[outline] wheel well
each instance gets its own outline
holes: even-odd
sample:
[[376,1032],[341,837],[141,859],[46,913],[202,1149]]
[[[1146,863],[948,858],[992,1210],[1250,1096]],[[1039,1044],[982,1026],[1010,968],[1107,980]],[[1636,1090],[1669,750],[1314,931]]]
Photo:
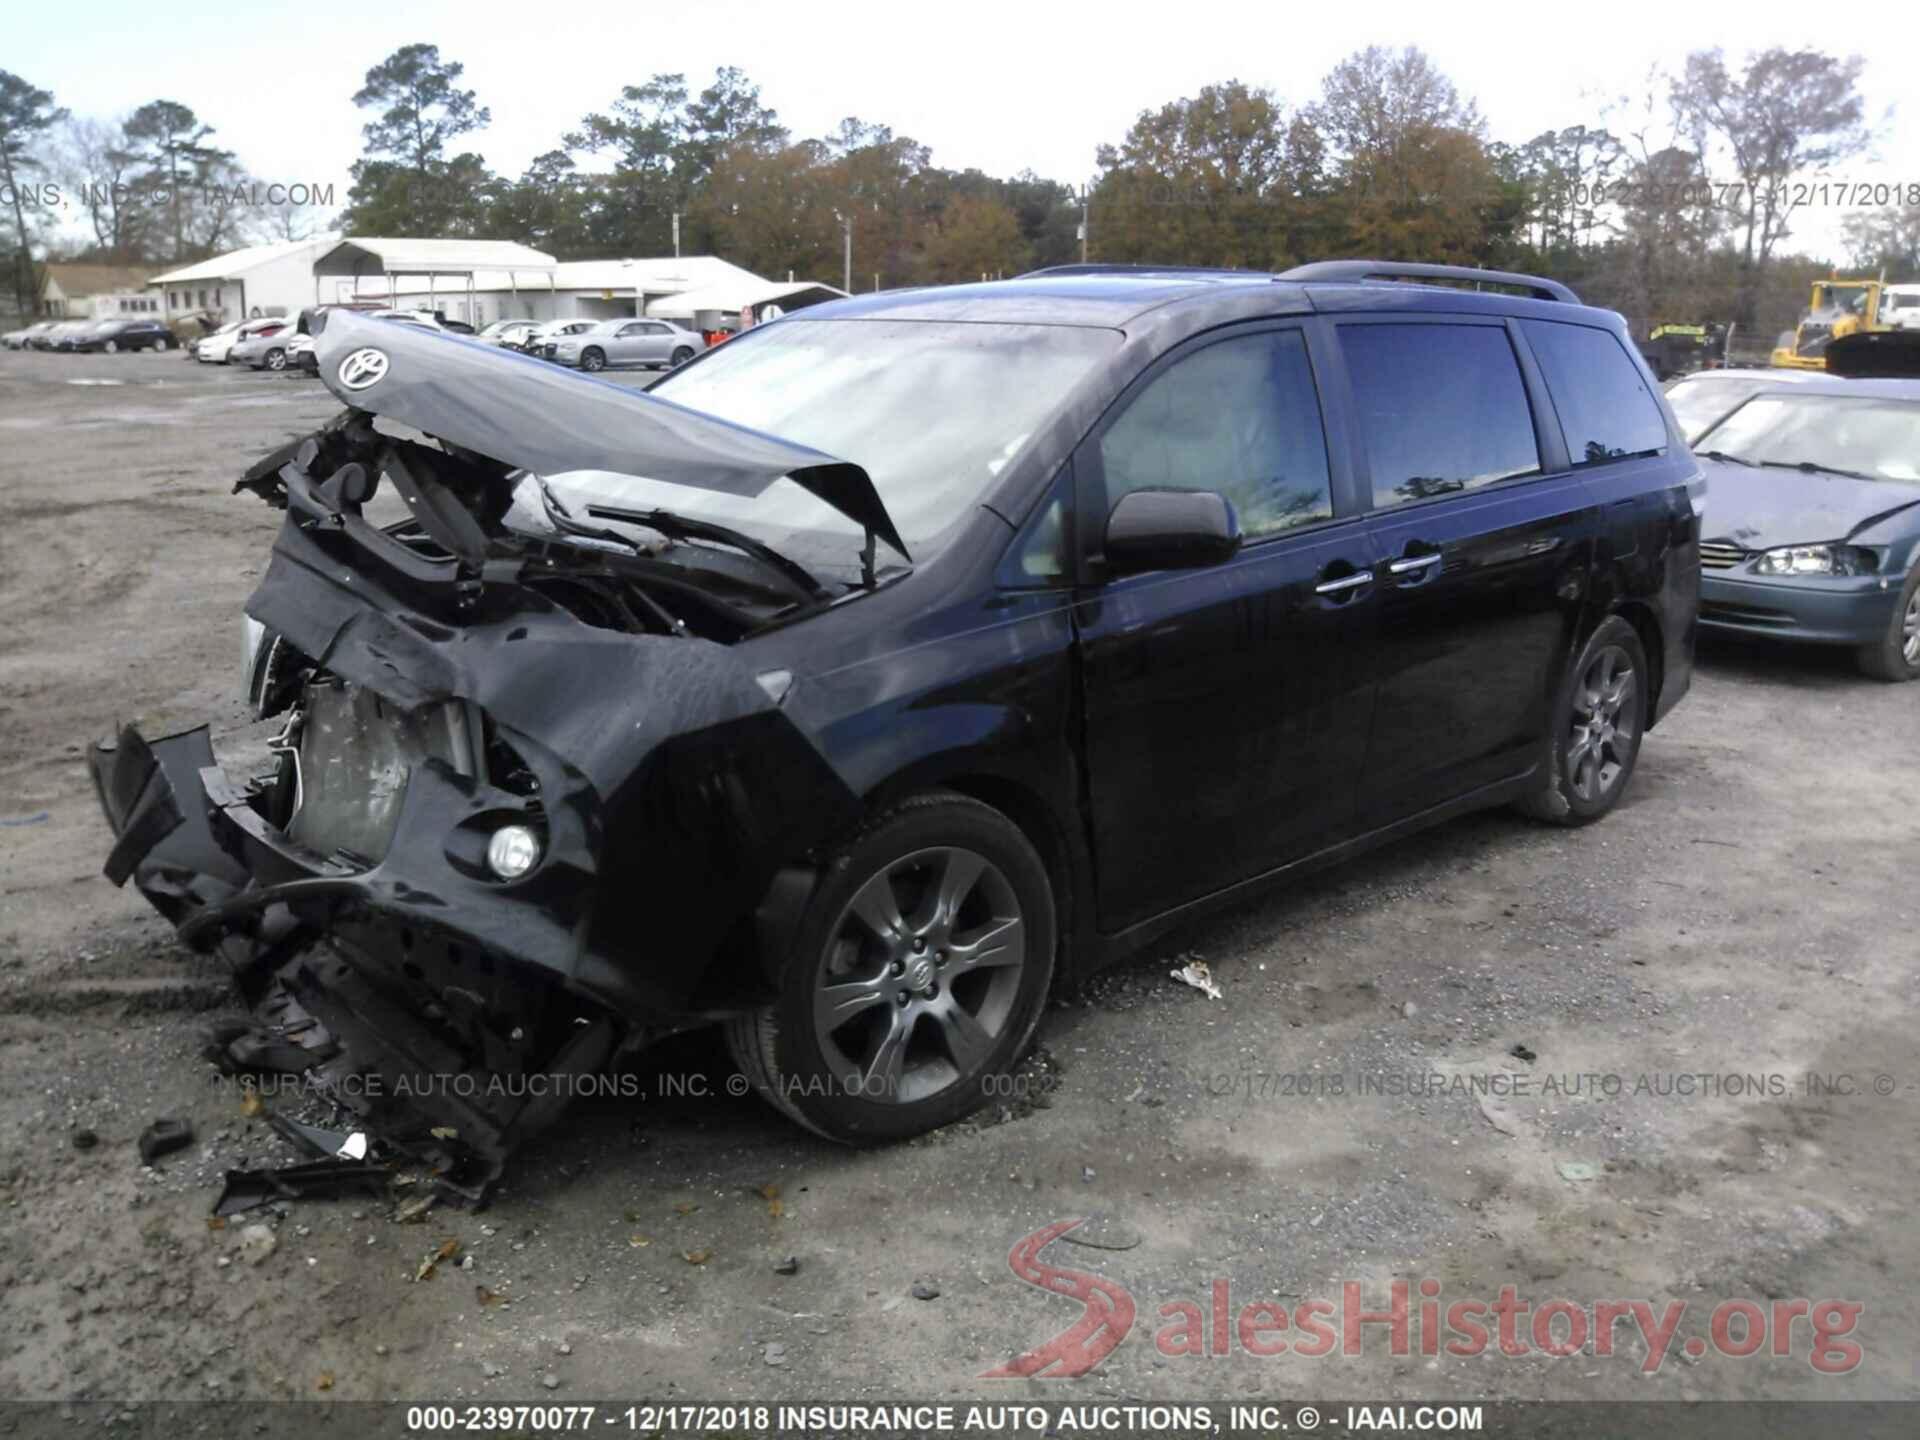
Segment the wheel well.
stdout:
[[1650,607],[1639,601],[1628,601],[1617,606],[1615,612],[1635,629],[1647,658],[1649,670],[1649,691],[1647,707],[1647,724],[1650,729],[1656,713],[1664,679],[1664,642],[1658,619]]
[[1076,924],[1074,870],[1061,820],[1037,794],[1015,781],[997,775],[985,774],[945,778],[938,785],[993,807],[1015,825],[1036,849],[1047,871],[1054,894],[1058,947],[1055,971],[1056,979],[1072,974],[1072,938]]

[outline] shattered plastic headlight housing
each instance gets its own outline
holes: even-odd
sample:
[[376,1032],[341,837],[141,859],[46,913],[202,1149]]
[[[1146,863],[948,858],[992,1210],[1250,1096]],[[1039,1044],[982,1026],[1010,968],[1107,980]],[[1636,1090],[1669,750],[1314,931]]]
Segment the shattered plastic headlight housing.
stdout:
[[1763,552],[1753,568],[1757,575],[1780,576],[1824,575],[1843,576],[1869,574],[1877,567],[1874,551],[1861,547],[1835,543],[1829,544],[1780,547]]

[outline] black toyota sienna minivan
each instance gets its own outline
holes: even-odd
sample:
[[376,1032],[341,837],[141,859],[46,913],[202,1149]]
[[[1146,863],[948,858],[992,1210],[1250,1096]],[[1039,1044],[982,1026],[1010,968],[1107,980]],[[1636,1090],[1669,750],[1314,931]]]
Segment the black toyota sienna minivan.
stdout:
[[[839,1140],[888,1140],[944,1123],[979,1105],[1029,1042],[1050,988],[1237,894],[1477,807],[1512,804],[1550,824],[1586,825],[1620,802],[1645,736],[1689,688],[1698,586],[1699,471],[1620,319],[1539,278],[1427,266],[1329,261],[1277,275],[1077,266],[999,283],[876,294],[818,306],[740,334],[640,393],[456,338],[337,312],[316,351],[320,376],[347,407],[330,425],[255,464],[238,484],[287,512],[263,580],[249,602],[249,693],[260,715],[282,715],[269,768],[229,777],[200,729],[149,743],[129,728],[92,757],[115,840],[108,875],[134,879],[191,942],[233,959],[258,1025],[226,1037],[228,1064],[288,1064],[338,1087],[379,1138],[479,1187],[553,1107],[529,1081],[593,1073],[666,1033],[717,1024],[746,1075],[788,1115]],[[516,1081],[478,1090],[390,1081],[452,1071]]]

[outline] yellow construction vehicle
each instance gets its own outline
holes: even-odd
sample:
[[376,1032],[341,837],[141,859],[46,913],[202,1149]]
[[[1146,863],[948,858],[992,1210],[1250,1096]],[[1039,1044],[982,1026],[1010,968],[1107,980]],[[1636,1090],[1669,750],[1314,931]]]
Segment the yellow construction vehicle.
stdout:
[[1840,280],[1837,276],[1812,283],[1810,308],[1793,332],[1783,332],[1771,356],[1772,366],[1808,370],[1825,370],[1825,349],[1832,341],[1850,334],[1889,330],[1893,325],[1881,319],[1881,303],[1885,275],[1875,279]]

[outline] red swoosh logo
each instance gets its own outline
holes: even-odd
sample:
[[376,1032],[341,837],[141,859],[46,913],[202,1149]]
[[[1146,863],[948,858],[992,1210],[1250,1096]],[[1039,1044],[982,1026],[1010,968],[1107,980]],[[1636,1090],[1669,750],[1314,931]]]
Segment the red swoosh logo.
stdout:
[[1082,1271],[1043,1263],[1038,1257],[1047,1245],[1083,1223],[1085,1217],[1059,1221],[1025,1236],[1009,1252],[1009,1267],[1019,1279],[1040,1289],[1079,1301],[1084,1308],[1081,1318],[1049,1340],[1001,1366],[982,1373],[981,1378],[1069,1378],[1084,1375],[1121,1344],[1135,1320],[1135,1304],[1130,1294],[1120,1285]]

